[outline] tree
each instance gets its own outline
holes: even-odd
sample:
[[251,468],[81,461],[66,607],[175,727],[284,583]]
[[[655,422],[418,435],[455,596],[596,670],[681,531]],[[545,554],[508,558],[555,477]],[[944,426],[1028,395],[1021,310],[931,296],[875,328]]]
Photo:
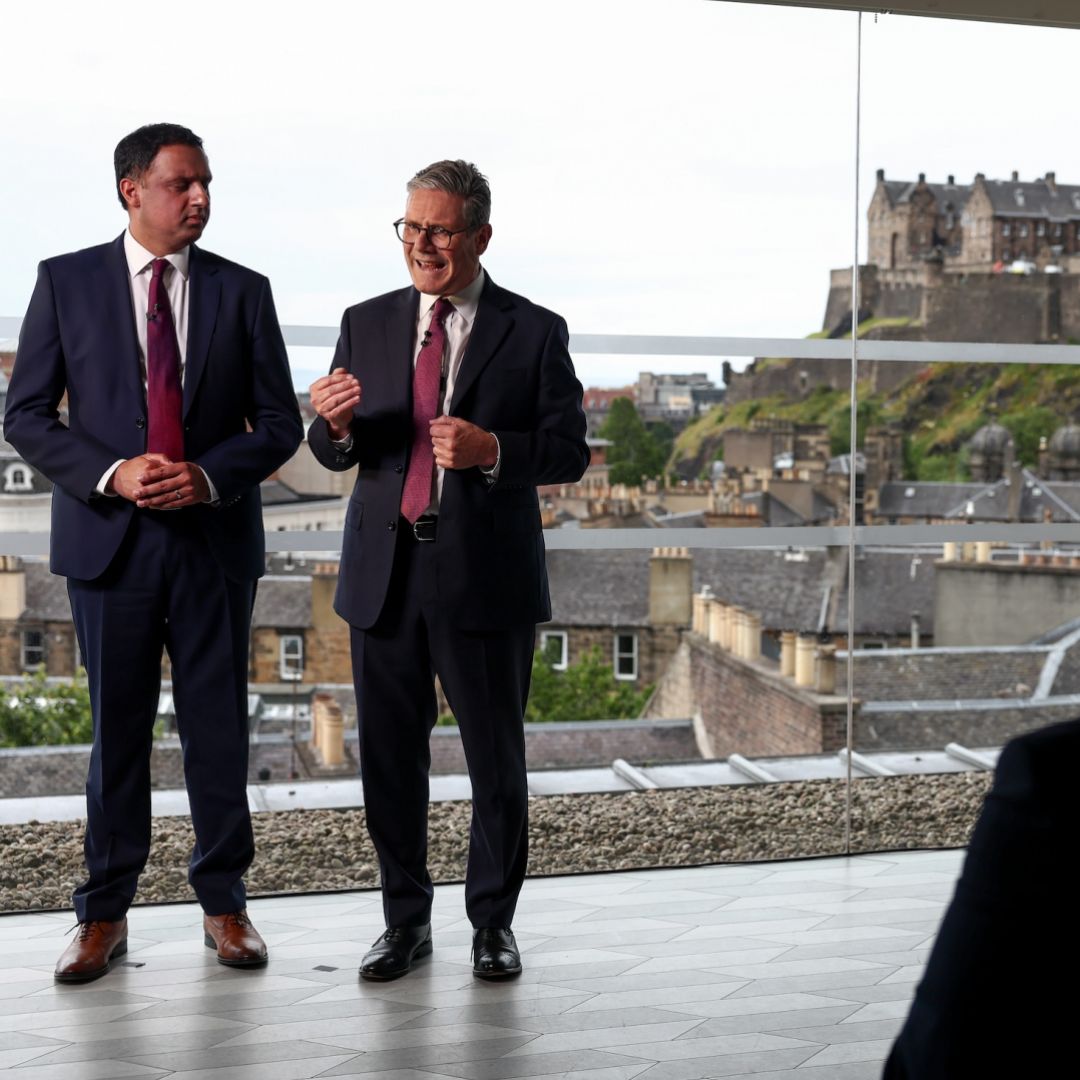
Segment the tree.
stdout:
[[600,436],[613,442],[607,453],[607,461],[610,467],[609,476],[612,483],[639,487],[645,480],[662,475],[667,460],[660,445],[643,423],[632,401],[628,398],[616,398],[612,403],[607,417],[600,430]]
[[43,671],[39,670],[15,684],[0,686],[0,747],[91,743],[93,729],[90,700],[85,673],[69,683],[49,684]]
[[615,679],[612,666],[604,663],[599,647],[594,647],[564,671],[555,671],[552,658],[538,649],[534,654],[531,689],[524,719],[531,722],[578,721],[634,718],[639,715],[651,692],[651,686],[638,691],[632,684]]

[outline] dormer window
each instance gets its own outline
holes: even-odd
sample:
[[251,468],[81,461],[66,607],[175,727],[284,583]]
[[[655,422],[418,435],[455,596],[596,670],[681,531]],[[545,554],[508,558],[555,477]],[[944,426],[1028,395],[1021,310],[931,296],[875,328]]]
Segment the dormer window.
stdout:
[[1025,204],[1025,199],[1024,192],[1019,188],[1015,190],[1014,195],[1017,206],[1022,208]]
[[31,470],[25,464],[16,463],[8,466],[4,471],[3,492],[8,493],[20,493],[32,491],[33,487]]

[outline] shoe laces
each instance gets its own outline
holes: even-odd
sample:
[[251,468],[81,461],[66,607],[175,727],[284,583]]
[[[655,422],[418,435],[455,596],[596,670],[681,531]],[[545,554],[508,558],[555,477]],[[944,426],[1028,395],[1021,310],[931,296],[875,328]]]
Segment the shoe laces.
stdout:
[[246,913],[242,911],[228,914],[224,916],[225,923],[230,923],[242,929],[251,927],[252,924]]
[[77,931],[75,940],[80,943],[84,942],[93,935],[98,932],[99,922],[94,920],[77,923],[67,932]]

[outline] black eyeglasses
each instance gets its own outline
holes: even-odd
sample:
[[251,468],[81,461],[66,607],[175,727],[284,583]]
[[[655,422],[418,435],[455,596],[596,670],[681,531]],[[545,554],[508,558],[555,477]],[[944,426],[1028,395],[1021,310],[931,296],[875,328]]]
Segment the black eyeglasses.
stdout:
[[404,243],[414,243],[418,241],[421,235],[426,233],[430,241],[436,248],[445,249],[450,247],[454,236],[471,230],[467,228],[456,230],[449,230],[439,225],[427,226],[422,226],[409,222],[404,219],[399,219],[392,224],[400,241]]

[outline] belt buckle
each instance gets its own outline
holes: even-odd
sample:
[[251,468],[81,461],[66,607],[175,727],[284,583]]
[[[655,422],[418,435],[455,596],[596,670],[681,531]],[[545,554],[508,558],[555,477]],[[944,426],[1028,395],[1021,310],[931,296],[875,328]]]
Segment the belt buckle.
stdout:
[[425,519],[419,519],[411,525],[414,537],[418,542],[433,542],[436,538],[436,520],[432,518]]

